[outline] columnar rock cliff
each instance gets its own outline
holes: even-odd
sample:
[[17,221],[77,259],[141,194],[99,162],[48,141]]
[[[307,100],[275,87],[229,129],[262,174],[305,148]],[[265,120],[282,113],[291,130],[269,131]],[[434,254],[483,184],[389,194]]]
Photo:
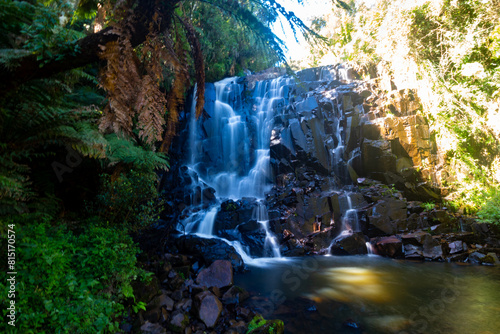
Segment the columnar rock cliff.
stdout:
[[[485,240],[486,233],[472,223],[451,214],[444,207],[423,209],[422,201],[439,200],[448,190],[443,186],[448,176],[426,121],[420,112],[419,99],[412,90],[399,90],[379,79],[365,81],[357,80],[355,72],[345,64],[298,71],[295,77],[279,77],[282,73],[273,71],[243,78],[226,79],[224,86],[207,84],[204,114],[196,122],[190,115],[188,106],[177,138],[171,151],[178,162],[162,180],[168,202],[164,220],[181,222],[180,229],[204,231],[200,226],[210,219],[210,233],[230,241],[237,241],[244,245],[252,257],[270,256],[270,250],[266,249],[270,234],[275,234],[281,252],[286,255],[300,255],[308,253],[354,254],[367,253],[371,247],[380,254],[395,257],[466,260],[476,244],[498,247],[498,239]],[[213,249],[233,247],[218,239],[207,241],[191,237],[179,243],[181,248],[196,248],[206,253]],[[223,108],[231,108],[221,114],[220,96],[224,96]],[[263,120],[262,104],[264,100],[267,109]],[[239,263],[237,257],[228,258]]]

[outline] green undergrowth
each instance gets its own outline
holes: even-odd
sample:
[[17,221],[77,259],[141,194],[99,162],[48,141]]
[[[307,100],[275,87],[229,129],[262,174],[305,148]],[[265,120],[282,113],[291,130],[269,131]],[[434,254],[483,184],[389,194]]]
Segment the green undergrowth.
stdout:
[[[90,223],[71,230],[68,225],[53,221],[50,217],[42,215],[25,215],[2,222],[2,236],[0,240],[2,252],[7,249],[7,224],[14,224],[16,239],[16,294],[15,298],[16,312],[16,325],[15,329],[2,320],[0,331],[6,333],[112,333],[118,332],[119,322],[126,305],[134,300],[133,290],[131,284],[136,279],[146,279],[148,274],[136,266],[136,254],[140,251],[123,229],[107,228]],[[6,320],[8,299],[1,299],[2,315]],[[8,291],[7,283],[4,279],[0,284],[1,291]],[[130,306],[141,305],[140,301],[134,301]],[[1,268],[6,273],[8,268]]]
[[135,231],[149,226],[158,220],[163,201],[159,198],[159,194],[156,188],[157,180],[155,173],[147,173],[135,170],[131,170],[126,173],[121,173],[117,178],[107,174],[101,175],[101,188],[96,200],[87,204],[87,210],[89,214],[98,216],[100,220],[106,222],[111,226],[119,226],[128,230]]
[[485,194],[486,199],[477,212],[477,216],[479,217],[480,221],[488,223],[492,223],[500,225],[500,190],[496,189],[489,192]]
[[284,325],[283,321],[279,320],[267,320],[263,318],[261,314],[256,314],[248,325],[248,329],[247,334],[279,334],[284,333]]

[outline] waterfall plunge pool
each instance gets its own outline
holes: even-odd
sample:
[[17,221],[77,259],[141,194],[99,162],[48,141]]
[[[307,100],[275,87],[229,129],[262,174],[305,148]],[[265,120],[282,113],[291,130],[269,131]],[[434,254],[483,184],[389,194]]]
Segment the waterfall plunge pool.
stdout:
[[250,271],[235,276],[235,283],[249,291],[252,297],[244,303],[260,312],[268,319],[278,318],[284,321],[287,333],[430,333],[463,333],[492,334],[500,332],[500,268],[447,263],[399,261],[375,256],[318,257],[290,258],[286,261],[269,262],[260,266],[249,265]]

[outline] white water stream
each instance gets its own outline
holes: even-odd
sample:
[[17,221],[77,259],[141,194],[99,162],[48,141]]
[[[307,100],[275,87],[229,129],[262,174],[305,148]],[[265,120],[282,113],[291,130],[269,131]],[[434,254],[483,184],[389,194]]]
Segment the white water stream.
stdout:
[[[254,214],[254,218],[262,227],[265,232],[264,254],[272,258],[281,258],[278,241],[270,230],[267,209],[263,201],[266,192],[271,189],[272,178],[270,164],[270,141],[275,115],[282,114],[288,102],[288,87],[291,79],[281,77],[270,81],[257,82],[254,92],[254,106],[251,112],[245,111],[242,107],[241,95],[243,86],[237,83],[238,78],[232,77],[215,83],[216,97],[213,113],[205,124],[204,130],[209,139],[199,139],[199,124],[194,115],[194,100],[190,118],[189,146],[190,152],[189,167],[199,175],[199,180],[216,190],[217,204],[207,209],[202,209],[189,215],[179,226],[179,230],[205,237],[222,239],[233,246],[247,264],[257,264],[240,242],[227,240],[214,235],[214,225],[221,202],[225,199],[237,200],[246,197],[252,197],[260,200]],[[208,153],[212,159],[208,165],[206,162]],[[260,257],[258,263],[266,263]],[[212,151],[205,151],[208,145]]]

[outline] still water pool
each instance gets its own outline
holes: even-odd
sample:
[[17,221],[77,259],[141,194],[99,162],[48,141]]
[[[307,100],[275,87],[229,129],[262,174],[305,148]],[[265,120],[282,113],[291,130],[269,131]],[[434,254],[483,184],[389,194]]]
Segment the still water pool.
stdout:
[[235,276],[235,283],[251,292],[251,298],[245,302],[257,309],[267,318],[278,318],[284,320],[287,333],[441,333],[500,334],[500,268],[447,263],[414,262],[400,261],[373,256],[361,256],[339,257],[320,257],[291,258],[284,261],[269,261],[257,266],[249,266],[250,271]]

